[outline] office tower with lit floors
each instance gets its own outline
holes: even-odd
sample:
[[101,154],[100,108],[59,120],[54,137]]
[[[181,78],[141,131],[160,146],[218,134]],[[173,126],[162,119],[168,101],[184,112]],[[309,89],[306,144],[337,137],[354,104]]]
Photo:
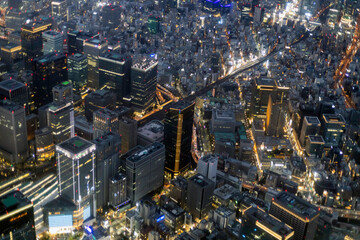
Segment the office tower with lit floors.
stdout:
[[4,195],[0,196],[0,238],[3,240],[20,240],[24,239],[29,240],[36,240],[35,224],[34,217],[34,210],[32,201],[31,201],[19,191],[14,190]]
[[182,174],[189,169],[192,160],[191,149],[192,133],[194,110],[194,104],[183,101],[179,101],[173,105],[167,110],[164,122],[164,142],[166,150],[166,154],[165,169],[167,175],[172,178]]
[[109,88],[113,90],[116,94],[118,100],[122,100],[124,96],[125,97],[130,96],[130,76],[132,60],[130,56],[123,55],[116,51],[113,51],[99,57],[99,78],[100,84],[99,82],[100,87],[105,86],[105,85]]
[[20,44],[10,42],[6,45],[1,46],[1,59],[7,66],[7,68],[10,72],[11,70],[16,71],[22,69],[24,66],[24,61],[23,57],[22,48]]
[[62,33],[61,32],[57,32],[52,30],[49,30],[42,33],[43,43],[43,51],[44,55],[55,52],[56,53],[63,53],[63,44],[64,38]]
[[28,90],[25,84],[15,80],[7,80],[0,82],[0,100],[5,99],[24,107],[25,107],[27,111],[28,103]]
[[201,174],[196,174],[196,175],[188,179],[187,202],[186,204],[189,211],[195,219],[201,219],[207,216],[211,206],[211,198],[213,194],[215,187],[215,183]]
[[154,59],[145,57],[145,58],[135,61],[131,68],[131,101],[135,108],[138,113],[143,113],[147,110],[155,105],[156,92],[157,76],[157,66],[158,62]]
[[340,143],[343,135],[345,131],[346,122],[344,118],[341,114],[323,114],[321,120],[321,127],[320,134],[322,135],[325,142],[325,147],[329,148],[330,147],[336,147],[340,146]]
[[2,100],[0,103],[0,130],[1,134],[6,137],[0,138],[0,158],[4,160],[13,165],[20,165],[25,162],[29,155],[28,148],[25,109],[24,107],[16,104],[7,100]]
[[108,45],[107,41],[103,40],[98,37],[94,37],[85,41],[84,46],[84,53],[87,57],[88,61],[88,79],[87,86],[92,89],[96,90],[100,88],[99,79],[99,57],[104,54],[107,51]]
[[106,134],[110,132],[118,134],[119,132],[119,123],[118,114],[115,112],[111,110],[105,108],[95,111],[93,114],[94,137],[97,138]]
[[81,91],[85,86],[87,81],[88,75],[88,62],[87,58],[84,54],[78,53],[76,53],[73,55],[68,56],[68,63],[67,61],[68,67],[68,80],[73,83],[73,88],[75,92],[80,93]]
[[42,20],[39,20],[31,22],[22,25],[21,34],[21,40],[22,50],[24,55],[25,65],[27,69],[31,69],[32,65],[32,61],[34,61],[34,59],[39,57],[43,55],[42,51],[43,47],[43,43],[42,34],[43,32],[48,30],[51,28],[52,24],[46,21]]
[[54,53],[51,53],[34,60],[33,65],[33,79],[35,99],[35,103],[36,109],[51,102],[53,97],[52,96],[52,88],[60,83],[68,80],[67,69],[67,60],[65,56],[66,55]]
[[282,192],[275,196],[272,200],[269,213],[279,220],[293,228],[295,232],[294,235],[294,240],[310,240],[314,239],[320,213],[319,209],[312,205],[306,201],[292,194],[286,192]]
[[96,202],[96,209],[101,209],[109,205],[109,189],[110,179],[115,176],[119,168],[120,164],[119,158],[121,153],[121,139],[119,135],[110,132],[97,138],[92,141],[96,146],[96,159],[95,164],[96,174],[95,178]]
[[276,91],[276,84],[274,79],[268,78],[256,78],[252,83],[252,90],[250,112],[251,116],[254,117],[265,118],[266,116],[269,99],[270,94]]
[[85,97],[85,116],[89,122],[93,120],[93,113],[98,110],[101,109],[106,108],[111,109],[113,108],[116,101],[116,97],[114,93],[108,90],[103,89],[92,92]]
[[164,165],[165,157],[165,148],[163,144],[156,142],[146,147],[142,147],[126,159],[126,167],[127,189],[127,195],[132,202],[132,205],[135,205],[135,203],[146,195],[153,191],[154,191],[163,186]]
[[115,208],[121,207],[123,203],[124,204],[128,201],[126,193],[126,185],[127,187],[126,180],[126,175],[122,173],[117,173],[115,176],[110,179],[109,186],[109,205]]
[[37,161],[41,162],[50,160],[55,157],[55,147],[53,139],[53,133],[50,127],[42,127],[44,128],[37,129],[35,132],[35,156]]
[[57,171],[58,181],[58,187],[59,195],[73,202],[77,208],[77,212],[76,217],[73,221],[75,226],[81,226],[83,222],[90,218],[96,216],[95,182],[95,167],[96,145],[79,137],[74,137],[57,145],[56,146]]
[[52,16],[56,17],[62,20],[66,20],[67,16],[67,4],[65,0],[53,0],[51,3],[51,8]]

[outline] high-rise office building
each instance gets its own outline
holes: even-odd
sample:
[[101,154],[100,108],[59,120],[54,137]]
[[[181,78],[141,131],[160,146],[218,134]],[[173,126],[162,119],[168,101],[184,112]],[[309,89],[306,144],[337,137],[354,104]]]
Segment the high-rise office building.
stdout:
[[10,192],[0,197],[0,238],[6,240],[10,240],[14,239],[18,240],[23,239],[32,240],[36,240],[36,236],[34,218],[34,212],[33,203],[19,191],[10,191]]
[[92,216],[96,216],[95,182],[95,165],[96,145],[79,137],[74,137],[56,146],[57,170],[59,195],[72,201],[76,206],[78,211],[74,220],[76,226],[81,226],[83,222]]
[[12,31],[20,31],[21,27],[25,22],[27,18],[28,14],[27,15],[26,11],[22,11],[16,8],[9,8],[6,10],[5,21],[5,27]]
[[163,186],[164,163],[165,157],[165,148],[163,144],[156,142],[146,147],[142,147],[141,149],[137,151],[126,159],[127,190],[127,194],[133,204],[151,192]]
[[96,208],[100,209],[109,205],[109,184],[110,179],[116,175],[118,169],[120,164],[119,159],[121,148],[121,139],[119,135],[112,133],[108,133],[97,138],[92,141],[96,146],[96,164],[95,162],[96,170],[95,182],[96,192]]
[[73,88],[71,82],[67,81],[65,81],[53,87],[52,91],[53,93],[53,103],[58,104],[64,104],[68,103],[73,102]]
[[35,131],[35,152],[36,160],[40,162],[50,160],[55,157],[55,147],[53,137],[53,133],[50,127],[45,127],[39,129]]
[[319,135],[310,135],[306,137],[305,150],[306,154],[310,157],[321,158],[325,144],[323,137]]
[[145,58],[135,62],[131,68],[131,94],[132,102],[135,108],[140,112],[145,111],[151,107],[155,104],[156,87],[157,79],[157,62],[152,58]]
[[115,51],[113,51],[99,57],[99,86],[101,87],[105,85],[109,88],[114,90],[119,101],[124,97],[130,95],[130,76],[132,60],[131,57],[123,55]]
[[203,156],[199,159],[197,168],[197,172],[202,175],[213,181],[215,184],[216,182],[216,176],[218,161],[218,156],[211,154]]
[[183,101],[179,101],[172,106],[166,113],[166,116],[164,122],[164,142],[166,150],[166,157],[165,170],[170,177],[175,177],[181,174],[189,168],[192,159],[191,150],[192,131],[194,110],[194,103],[188,103]]
[[103,89],[102,90],[98,90],[89,94],[85,97],[85,115],[89,122],[93,120],[93,113],[97,110],[105,108],[111,109],[113,106],[115,102],[115,95],[110,91]]
[[103,40],[98,37],[97,37],[86,40],[84,46],[84,53],[87,57],[88,61],[88,79],[87,86],[91,88],[96,90],[100,88],[99,79],[99,56],[103,55],[107,51],[108,45],[107,41]]
[[252,83],[252,97],[251,102],[250,113],[252,117],[258,117],[265,118],[267,111],[267,110],[269,99],[270,94],[274,92],[276,89],[276,84],[274,80],[275,79],[267,78],[256,78]]
[[289,193],[285,192],[280,192],[277,196],[273,198],[270,209],[269,213],[281,221],[293,228],[295,232],[294,235],[294,240],[300,240],[304,239],[307,240],[314,239],[317,226],[317,221],[320,215],[320,211],[312,205],[306,201]]
[[36,58],[40,57],[42,54],[43,43],[42,38],[42,33],[47,30],[51,28],[52,24],[46,21],[42,20],[39,20],[28,23],[22,25],[21,34],[21,40],[22,50],[24,54],[25,65],[27,69],[31,69],[33,60]]
[[51,104],[47,110],[47,117],[48,125],[51,129],[53,133],[53,139],[55,144],[60,143],[70,138],[75,136],[74,110],[73,106],[74,105],[70,102],[63,104],[57,104],[55,103]]
[[122,138],[122,144],[121,148],[123,154],[127,153],[130,149],[134,148],[137,144],[137,121],[134,120],[126,117],[122,117],[124,118],[119,119],[119,133]]
[[196,174],[196,175],[188,179],[187,202],[186,204],[190,213],[191,213],[194,218],[201,219],[207,216],[208,211],[210,210],[211,202],[211,198],[213,194],[215,187],[215,183],[209,179],[205,177],[200,174]]
[[44,55],[55,52],[56,53],[63,53],[63,44],[64,38],[62,33],[61,32],[57,32],[52,30],[49,30],[42,33],[43,47],[43,51]]
[[115,176],[110,179],[109,188],[109,203],[112,207],[117,208],[127,201],[126,188],[127,184],[126,183],[126,175],[121,173],[117,173]]
[[95,111],[93,114],[94,137],[97,138],[109,132],[113,132],[114,133],[119,134],[119,123],[118,114],[115,112],[105,108]]
[[121,14],[122,10],[120,6],[116,5],[107,5],[102,8],[102,12],[103,26],[105,27],[109,27],[110,29],[114,29],[118,27],[119,27]]
[[15,103],[26,108],[27,108],[28,104],[28,96],[27,87],[22,83],[18,81],[12,80],[6,80],[1,82],[0,83],[0,100],[5,99]]
[[75,53],[74,55],[70,55],[68,58],[68,79],[71,83],[72,81],[73,87],[75,92],[80,93],[81,91],[85,86],[87,81],[88,75],[88,61],[85,55],[84,55],[80,53]]
[[266,122],[265,126],[266,134],[271,136],[282,137],[285,133],[284,127],[285,123],[285,115],[286,117],[288,99],[289,89],[288,87],[280,86],[277,83],[277,87],[276,91],[270,94],[266,111]]
[[255,239],[263,239],[286,240],[290,240],[294,239],[294,229],[288,225],[262,210],[261,208],[250,207],[244,211],[243,218],[243,222],[244,226],[241,233],[247,236],[254,236]]
[[67,81],[67,60],[65,56],[66,55],[54,53],[51,53],[44,56],[38,58],[34,60],[33,67],[33,79],[35,99],[35,103],[36,109],[51,102],[53,97],[52,96],[52,88],[62,82]]
[[187,198],[188,182],[187,179],[181,176],[178,176],[178,177],[172,180],[171,183],[172,187],[171,188],[170,195],[170,199],[176,203],[183,208],[187,207],[186,206]]
[[98,34],[91,33],[91,32],[76,31],[72,31],[67,34],[68,38],[68,51],[69,55],[75,54],[78,53],[84,53],[84,46],[86,41],[92,38],[94,38],[98,36]]
[[23,55],[21,45],[14,43],[9,43],[6,45],[1,46],[1,56],[2,62],[3,62],[7,65],[7,69],[10,71],[11,70],[15,70],[14,71],[22,69],[24,66]]
[[303,122],[302,128],[301,129],[300,136],[299,140],[303,147],[304,146],[305,146],[306,141],[305,143],[306,138],[310,135],[315,135],[319,134],[320,130],[321,124],[318,118],[314,116],[305,116]]
[[342,138],[345,128],[346,123],[345,120],[341,114],[323,114],[321,120],[322,123],[321,128],[321,135],[322,135],[325,142],[325,147],[338,147]]
[[57,17],[58,17],[63,20],[66,20],[67,18],[67,4],[65,0],[53,0],[51,3],[52,16]]
[[25,111],[24,107],[3,99],[0,103],[0,130],[1,134],[6,137],[0,138],[0,157],[12,164],[21,164],[28,158],[29,154],[28,150],[27,133]]

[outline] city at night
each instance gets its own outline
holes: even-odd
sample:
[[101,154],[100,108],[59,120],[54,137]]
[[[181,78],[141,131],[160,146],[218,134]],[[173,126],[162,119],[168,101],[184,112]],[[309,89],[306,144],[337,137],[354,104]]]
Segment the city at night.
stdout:
[[0,0],[0,240],[360,240],[360,0]]

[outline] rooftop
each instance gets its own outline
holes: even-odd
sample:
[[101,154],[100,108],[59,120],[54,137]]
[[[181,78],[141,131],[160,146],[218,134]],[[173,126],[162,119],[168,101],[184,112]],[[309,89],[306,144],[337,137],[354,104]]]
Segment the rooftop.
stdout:
[[199,161],[206,162],[214,162],[218,160],[218,157],[216,155],[212,154],[207,154],[209,155],[206,155],[200,158]]
[[185,213],[185,210],[179,206],[175,203],[171,201],[169,201],[169,203],[163,205],[162,208],[163,209],[168,212],[174,215],[176,216],[174,217],[180,216],[180,215]]
[[10,91],[25,87],[25,84],[22,83],[14,80],[7,80],[0,82],[0,89],[2,89],[6,91]]
[[144,58],[140,60],[138,60],[133,64],[132,69],[144,71],[147,71],[156,66],[158,63],[155,59],[151,58]]
[[118,117],[118,113],[115,112],[106,108],[103,108],[99,109],[94,112],[94,116],[105,118],[112,118],[110,119]]
[[138,129],[138,135],[146,138],[150,138],[155,141],[159,141],[163,138],[164,132],[164,124],[157,120],[153,120],[142,127]]
[[275,87],[276,85],[275,80],[271,78],[257,78],[255,81],[256,85],[259,86],[270,86]]
[[221,187],[214,190],[214,195],[224,200],[230,199],[233,194],[234,193],[236,189],[230,185],[228,184],[226,184]]
[[127,161],[136,162],[142,159],[146,158],[151,154],[157,151],[162,148],[164,148],[164,145],[158,142],[156,142],[146,147],[142,148],[138,151],[136,152],[132,155],[127,158]]
[[23,107],[12,102],[7,100],[1,100],[0,103],[0,108],[3,108],[8,110],[9,111],[16,111],[22,109]]
[[266,212],[259,208],[251,207],[245,211],[244,215],[251,219],[253,223],[256,223],[256,226],[269,233],[273,233],[275,235],[280,235],[281,239],[285,238],[294,234],[294,230],[289,226],[272,216],[266,213]]
[[323,119],[324,119],[326,123],[337,124],[345,124],[345,120],[341,114],[323,114]]
[[233,214],[235,214],[235,212],[226,207],[227,206],[222,205],[216,209],[215,212],[222,216],[228,217],[232,215]]
[[189,182],[193,182],[200,186],[201,187],[205,187],[211,184],[212,183],[214,183],[211,180],[205,177],[200,174],[196,174],[196,175],[190,178],[189,177]]
[[114,177],[112,177],[110,181],[112,182],[110,183],[117,183],[115,182],[126,180],[126,175],[125,175],[121,173],[117,173]]
[[311,143],[316,143],[323,144],[325,143],[323,137],[319,135],[309,135],[308,137]]
[[216,120],[229,121],[233,121],[231,122],[235,121],[235,115],[233,111],[224,110],[226,111],[220,110],[215,110],[215,114],[214,116]]
[[49,63],[61,58],[65,58],[65,55],[61,53],[50,53],[45,55],[44,55],[35,59],[35,61],[36,61],[40,63]]
[[122,62],[122,63],[129,59],[129,56],[127,56],[116,51],[111,51],[113,52],[108,52],[104,54],[104,55],[99,58],[104,59],[109,59],[115,61]]
[[172,109],[181,111],[179,110],[183,110],[191,106],[192,105],[194,104],[181,100],[175,103],[171,106],[171,110]]
[[[67,156],[72,158],[77,156],[77,154],[79,154],[85,151],[86,150],[90,150],[90,152],[94,150],[95,150],[95,145],[92,143],[84,139],[77,136],[74,137],[69,139],[61,143],[56,146],[56,150],[58,150],[64,152],[65,154],[67,153],[71,153]],[[82,157],[80,156],[78,156],[78,157]]]
[[53,36],[62,35],[61,33],[56,31],[50,30],[43,32],[43,34],[48,35],[49,35]]
[[319,211],[317,208],[306,201],[294,195],[287,192],[280,192],[275,198],[275,199],[272,204],[277,203],[281,205],[298,216],[304,219],[311,219],[317,215],[318,215]]
[[68,56],[68,59],[77,60],[75,61],[86,59],[86,55],[80,53],[76,53],[73,55]]
[[321,124],[318,118],[314,116],[305,116],[306,121],[310,124],[313,125],[319,125]]
[[26,206],[30,204],[32,205],[32,202],[24,195],[19,191],[12,191],[0,197],[0,216],[4,215],[5,213],[10,214],[11,214],[11,212],[15,210]]

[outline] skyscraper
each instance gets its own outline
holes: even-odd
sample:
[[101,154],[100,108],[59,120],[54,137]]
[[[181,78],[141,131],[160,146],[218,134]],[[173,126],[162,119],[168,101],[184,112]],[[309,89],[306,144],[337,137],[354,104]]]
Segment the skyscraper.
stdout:
[[131,94],[132,102],[135,108],[140,112],[146,111],[146,110],[151,107],[155,104],[155,100],[157,77],[157,61],[151,58],[145,58],[134,63],[131,69]]
[[104,27],[108,27],[111,29],[117,28],[119,26],[120,22],[121,13],[122,11],[120,6],[116,5],[107,5],[102,8],[102,13],[103,25]]
[[72,201],[76,206],[78,211],[75,218],[72,220],[80,225],[86,220],[92,216],[96,216],[95,182],[95,163],[96,145],[79,137],[74,137],[66,141],[56,145],[57,171],[58,175],[58,185],[59,195]]
[[215,155],[211,154],[203,156],[199,159],[197,168],[197,172],[211,180],[215,183],[216,183],[216,176],[218,161],[218,157]]
[[90,32],[76,31],[72,31],[67,34],[68,36],[68,51],[69,55],[75,54],[78,53],[84,53],[84,46],[86,41],[92,38],[94,38],[98,36],[98,34],[94,34]]
[[288,94],[289,88],[287,87],[281,87],[281,89],[278,85],[276,91],[270,94],[266,111],[266,122],[265,126],[266,134],[271,136],[282,137],[285,133],[284,129],[286,112],[287,110]]
[[122,144],[121,148],[123,154],[127,153],[130,149],[134,148],[137,144],[137,121],[134,120],[126,117],[122,117],[124,118],[119,119],[119,133],[122,138]]
[[12,80],[6,80],[1,82],[0,83],[0,99],[5,99],[15,103],[26,108],[27,108],[28,104],[28,96],[27,87],[22,83],[18,81]]
[[57,17],[58,17],[63,20],[66,20],[67,18],[67,4],[65,0],[53,0],[51,3],[52,16]]
[[191,146],[192,132],[194,109],[194,103],[188,103],[183,101],[179,101],[172,106],[167,112],[164,122],[164,140],[166,151],[166,155],[165,170],[170,177],[175,177],[181,174],[189,168],[191,161],[192,157],[191,152]]
[[42,54],[43,41],[42,40],[42,32],[43,32],[50,29],[52,25],[52,24],[43,20],[38,20],[28,23],[27,23],[22,26],[21,35],[21,42],[22,48],[24,55],[25,65],[27,69],[31,69],[32,63],[32,61],[36,58],[41,56]]
[[65,55],[61,54],[54,53],[50,53],[42,57],[35,59],[33,65],[33,75],[34,79],[33,84],[34,84],[35,104],[36,108],[40,108],[39,107],[49,103],[52,101],[52,88],[58,84],[62,82],[67,81],[67,61]]
[[36,160],[41,162],[44,161],[51,160],[54,156],[55,158],[55,147],[53,139],[53,133],[50,127],[44,127],[35,131],[35,148]]
[[1,58],[3,62],[7,65],[7,69],[10,71],[11,70],[15,70],[13,71],[19,70],[24,67],[23,55],[21,45],[14,43],[8,43],[7,45],[1,46]]
[[116,93],[118,101],[124,97],[130,95],[130,76],[132,59],[128,56],[122,55],[115,51],[111,52],[99,57],[99,78],[100,84],[99,82],[100,87],[106,85]]
[[33,203],[19,191],[10,191],[10,192],[0,197],[0,235],[1,239],[7,240],[14,239],[19,239],[36,240],[35,226],[34,219],[34,212]]
[[52,91],[53,93],[53,102],[57,104],[65,104],[71,102],[73,102],[73,88],[71,82],[67,81],[65,81],[53,87]]
[[63,44],[64,38],[62,34],[62,33],[50,30],[49,30],[42,33],[43,45],[43,51],[44,55],[55,52],[56,53],[63,53]]
[[87,86],[91,88],[96,90],[100,88],[99,79],[99,56],[103,55],[107,51],[108,43],[104,40],[100,39],[99,37],[95,37],[87,40],[84,45],[84,52],[87,57],[88,61],[88,79]]
[[109,195],[110,179],[116,175],[120,163],[119,158],[121,150],[121,139],[119,135],[112,133],[108,133],[97,138],[92,141],[96,146],[96,164],[95,162],[96,170],[96,177],[95,175],[96,183],[96,208],[99,209],[109,205]]
[[312,135],[316,135],[318,134],[320,130],[321,124],[318,118],[313,116],[305,116],[301,130],[300,136],[299,140],[303,147],[304,145],[305,147],[305,141],[307,136]]
[[94,112],[93,118],[94,132],[94,137],[97,138],[109,132],[112,132],[118,134],[119,132],[119,123],[118,114],[115,112],[105,108],[98,110]]
[[294,236],[294,240],[310,239],[314,239],[317,226],[317,221],[320,214],[319,210],[312,205],[306,201],[289,193],[285,192],[281,192],[273,199],[271,205],[269,213],[286,224],[293,228],[295,232]]
[[196,175],[188,179],[187,202],[187,206],[189,211],[195,219],[196,218],[201,219],[205,217],[210,209],[211,203],[211,198],[213,194],[215,187],[215,183],[209,179],[205,177],[200,174],[196,174]]
[[93,120],[93,113],[97,110],[104,108],[106,108],[111,109],[114,105],[116,96],[111,92],[107,90],[103,89],[102,89],[91,93],[85,97],[85,115],[89,122]]
[[74,55],[70,55],[68,58],[68,80],[72,82],[73,86],[75,92],[79,93],[85,86],[87,81],[88,75],[88,61],[85,55],[84,55],[80,53],[75,53]]
[[321,128],[321,135],[322,135],[325,142],[325,147],[329,147],[333,146],[335,147],[339,146],[343,134],[345,130],[345,124],[346,124],[345,120],[341,114],[323,114],[321,120],[322,123]]
[[48,125],[51,129],[53,133],[53,139],[55,144],[60,143],[72,137],[74,137],[75,133],[74,122],[74,110],[72,102],[61,104],[57,104],[55,103],[51,104],[47,110]]
[[163,186],[164,163],[165,157],[165,149],[163,144],[156,142],[146,147],[143,147],[130,156],[126,160],[127,189],[127,195],[131,200],[133,205],[139,200],[149,193]]
[[116,208],[118,207],[127,200],[126,187],[127,186],[126,181],[126,175],[125,175],[121,173],[117,173],[115,176],[110,179],[109,188],[109,204],[114,207]]
[[25,111],[24,107],[3,99],[0,103],[0,129],[1,135],[6,137],[0,138],[0,157],[12,164],[21,164],[27,159],[29,155],[28,150],[27,133],[26,124]]
[[275,79],[267,78],[256,78],[252,83],[252,95],[250,111],[252,117],[258,117],[265,118],[267,111],[267,110],[269,99],[270,94],[274,92],[276,89],[276,84],[274,80]]

